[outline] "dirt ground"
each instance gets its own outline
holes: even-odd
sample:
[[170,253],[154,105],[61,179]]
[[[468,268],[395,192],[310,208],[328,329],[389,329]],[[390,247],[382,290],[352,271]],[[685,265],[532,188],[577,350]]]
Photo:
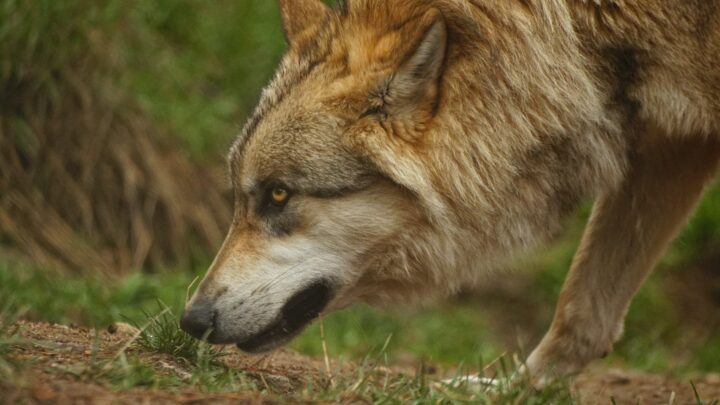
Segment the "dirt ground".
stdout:
[[[0,403],[13,404],[32,403],[73,404],[77,403],[90,404],[118,403],[125,404],[150,403],[156,404],[173,403],[282,403],[283,392],[290,394],[308,384],[327,384],[326,368],[322,359],[312,359],[287,350],[282,350],[269,356],[247,356],[234,351],[223,359],[226,365],[260,377],[265,384],[269,383],[278,395],[268,396],[256,392],[204,393],[190,386],[176,388],[170,391],[136,388],[125,390],[114,389],[95,377],[100,371],[91,367],[93,355],[98,360],[109,359],[121,351],[131,337],[129,333],[101,331],[98,337],[89,329],[39,323],[21,322],[19,326],[23,337],[33,343],[15,350],[13,357],[23,363],[22,369],[13,381],[0,381]],[[615,404],[696,404],[694,393],[688,381],[678,381],[670,377],[623,370],[611,370],[594,368],[575,378],[573,388],[584,403]],[[167,373],[181,376],[189,372],[173,356],[129,351],[136,354],[158,374]],[[704,401],[720,400],[720,374],[709,374],[692,380]],[[331,366],[337,370],[354,367],[347,363],[338,369],[336,365]],[[399,369],[387,371],[391,373],[413,372]],[[442,379],[442,372],[438,372],[437,378]]]

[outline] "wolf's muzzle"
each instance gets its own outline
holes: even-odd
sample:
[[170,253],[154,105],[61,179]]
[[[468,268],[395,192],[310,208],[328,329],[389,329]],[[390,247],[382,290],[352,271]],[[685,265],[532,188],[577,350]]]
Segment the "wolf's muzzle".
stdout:
[[263,331],[243,341],[236,343],[241,350],[252,353],[270,350],[286,342],[298,334],[323,311],[333,296],[333,284],[327,280],[318,280],[296,292],[284,305],[276,321],[267,326]]
[[211,303],[207,301],[201,300],[194,303],[186,309],[179,324],[183,330],[197,339],[208,338],[209,340],[210,336],[205,336],[210,333],[214,327],[215,317],[215,312]]

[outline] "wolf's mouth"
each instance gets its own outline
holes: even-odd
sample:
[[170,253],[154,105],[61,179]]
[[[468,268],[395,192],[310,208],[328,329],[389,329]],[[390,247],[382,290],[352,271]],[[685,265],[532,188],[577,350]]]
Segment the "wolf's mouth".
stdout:
[[293,338],[321,313],[330,301],[332,294],[332,289],[330,283],[324,279],[310,285],[293,295],[282,308],[279,318],[257,334],[237,344],[240,349],[246,352],[254,353],[272,350]]

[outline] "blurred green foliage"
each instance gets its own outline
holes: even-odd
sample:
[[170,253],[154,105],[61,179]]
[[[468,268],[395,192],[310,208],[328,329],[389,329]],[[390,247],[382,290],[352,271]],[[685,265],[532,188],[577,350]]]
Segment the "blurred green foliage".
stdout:
[[216,159],[238,130],[238,126],[251,109],[262,86],[272,74],[284,46],[276,2],[263,0],[221,0],[210,2],[198,0],[160,0],[151,2],[138,0],[32,0],[0,0],[0,84],[7,86],[31,77],[39,93],[52,94],[63,90],[54,86],[54,77],[60,72],[72,74],[72,68],[89,52],[100,52],[106,65],[102,73],[114,77],[119,89],[142,106],[148,116],[184,144],[186,150],[195,157]]
[[138,272],[119,280],[110,281],[97,278],[60,276],[44,269],[8,261],[0,260],[0,306],[7,300],[11,299],[26,310],[25,317],[30,319],[43,320],[51,322],[79,324],[102,328],[116,321],[125,321],[140,322],[146,319],[146,313],[156,312],[158,300],[176,309],[183,307],[187,288],[193,278],[188,272],[167,272],[157,275],[149,275]]
[[251,110],[263,85],[274,72],[274,68],[285,45],[275,1],[259,0],[222,0],[211,2],[196,0],[163,0],[154,2],[133,1],[126,22],[135,33],[135,44],[127,54],[126,68],[122,81],[131,93],[136,96],[149,115],[169,128],[170,133],[180,138],[195,157],[217,159],[222,154],[245,117]]

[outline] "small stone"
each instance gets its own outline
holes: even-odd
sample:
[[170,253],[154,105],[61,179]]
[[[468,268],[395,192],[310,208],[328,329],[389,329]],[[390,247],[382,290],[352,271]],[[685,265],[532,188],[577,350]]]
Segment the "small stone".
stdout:
[[613,376],[611,380],[610,379],[610,384],[615,385],[625,385],[630,383],[630,379],[625,376],[621,376],[617,375],[619,376]]
[[37,387],[32,390],[32,396],[38,401],[43,402],[50,401],[54,400],[57,396],[57,392],[51,388],[47,387]]
[[288,392],[293,390],[294,386],[289,378],[285,376],[280,375],[268,374],[264,374],[263,377],[268,384],[275,390],[283,392]]
[[117,322],[108,326],[107,332],[111,334],[120,334],[132,336],[139,332],[139,329],[127,323],[121,322]]
[[710,373],[705,376],[705,382],[709,384],[716,385],[720,385],[720,373]]

